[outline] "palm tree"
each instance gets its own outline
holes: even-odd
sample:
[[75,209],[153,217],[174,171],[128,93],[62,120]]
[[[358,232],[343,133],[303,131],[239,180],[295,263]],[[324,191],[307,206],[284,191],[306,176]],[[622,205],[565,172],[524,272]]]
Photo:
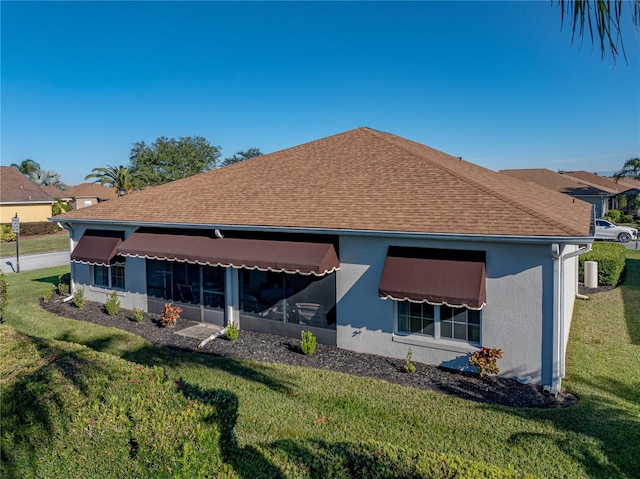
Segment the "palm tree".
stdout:
[[61,181],[60,174],[54,171],[50,170],[43,170],[39,169],[29,175],[29,176],[32,181],[39,186],[53,186],[57,188],[62,190],[66,190],[67,186]]
[[245,151],[239,151],[235,153],[232,157],[225,158],[220,167],[222,167],[237,163],[256,157],[264,155],[259,148],[253,147]]
[[121,165],[116,167],[116,166],[107,165],[106,167],[100,167],[92,169],[92,173],[86,176],[84,180],[88,180],[94,178],[94,183],[98,183],[115,188],[120,195],[130,192],[132,188],[131,171],[126,167]]
[[629,178],[640,181],[640,157],[636,157],[630,159],[625,162],[621,170],[614,174],[614,178],[617,180],[621,178]]
[[599,39],[601,54],[603,58],[607,49],[615,62],[619,49],[627,61],[627,57],[622,37],[622,25],[627,13],[627,7],[633,25],[636,29],[640,23],[640,0],[555,0],[561,10],[561,20],[563,25],[566,16],[572,24],[572,42],[577,33],[582,39],[586,29],[593,43],[595,33]]
[[30,159],[24,159],[20,164],[12,163],[10,166],[16,167],[17,169],[28,177],[31,178],[41,170],[40,164]]

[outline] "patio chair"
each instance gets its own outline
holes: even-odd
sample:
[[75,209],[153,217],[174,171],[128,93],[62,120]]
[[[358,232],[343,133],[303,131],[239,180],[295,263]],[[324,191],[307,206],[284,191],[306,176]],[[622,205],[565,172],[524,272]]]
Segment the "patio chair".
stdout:
[[177,284],[177,286],[181,299],[182,302],[190,303],[194,302],[194,296],[192,287],[189,285],[181,284]]
[[243,295],[241,300],[242,306],[242,310],[246,312],[255,313],[259,313],[260,311],[258,300],[255,296],[250,295],[246,294],[248,295]]
[[295,303],[297,313],[300,324],[304,324],[316,326],[321,326],[326,325],[326,321],[324,309],[320,303]]

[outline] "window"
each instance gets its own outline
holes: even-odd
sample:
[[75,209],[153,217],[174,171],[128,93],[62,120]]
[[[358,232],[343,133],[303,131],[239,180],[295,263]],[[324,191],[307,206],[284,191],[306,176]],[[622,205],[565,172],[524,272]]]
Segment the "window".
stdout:
[[94,285],[100,286],[109,287],[109,273],[108,275],[109,266],[95,265],[94,268]]
[[455,308],[448,306],[434,306],[427,303],[414,303],[403,301],[397,303],[398,322],[397,329],[399,333],[410,334],[417,334],[431,337],[435,339],[450,339],[475,343],[480,343],[480,323],[481,315],[480,311],[472,310],[465,308]]
[[125,269],[124,264],[120,263],[112,264],[110,268],[111,270],[111,288],[124,289],[125,287],[125,280],[124,282]]
[[239,276],[240,300],[240,315],[277,321],[333,329],[336,323],[335,308],[335,275],[332,274],[320,277],[309,275],[292,274],[276,272],[242,269]]
[[426,303],[399,302],[398,305],[398,311],[399,323],[398,330],[402,332],[423,334],[434,337],[435,307]]
[[115,263],[108,266],[100,265],[94,265],[93,268],[94,285],[108,288],[119,289],[125,289],[125,267],[123,263]]
[[440,332],[442,338],[446,338],[480,343],[480,311],[465,309],[467,308],[454,308],[447,306],[440,306],[440,321],[441,325]]
[[194,305],[203,305],[208,308],[222,309],[225,305],[225,269],[220,267],[202,266],[195,264],[158,260],[147,260],[147,295],[165,300]]

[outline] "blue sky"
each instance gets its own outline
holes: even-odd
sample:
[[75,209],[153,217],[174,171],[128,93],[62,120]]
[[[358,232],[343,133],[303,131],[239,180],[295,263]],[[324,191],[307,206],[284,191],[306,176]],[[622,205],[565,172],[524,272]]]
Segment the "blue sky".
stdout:
[[254,146],[267,153],[364,126],[403,136],[494,170],[509,168],[541,168],[606,172],[618,170],[627,159],[640,155],[640,82],[638,33],[627,27],[625,38],[628,63],[621,56],[616,64],[588,39],[572,43],[569,24],[561,31],[559,7],[548,2],[190,2],[1,2],[1,150],[3,166],[30,158],[46,169],[59,172],[66,184],[78,184],[97,166],[128,164],[131,145],[139,140],[151,143],[158,137],[204,136],[227,156]]

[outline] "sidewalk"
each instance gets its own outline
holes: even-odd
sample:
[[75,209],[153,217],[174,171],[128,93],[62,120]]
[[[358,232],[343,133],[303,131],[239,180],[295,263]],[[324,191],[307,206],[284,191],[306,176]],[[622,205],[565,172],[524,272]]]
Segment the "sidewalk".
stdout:
[[[20,272],[26,271],[64,265],[69,265],[70,261],[70,255],[69,251],[59,251],[61,252],[56,252],[28,255],[20,255]],[[17,271],[16,255],[11,256],[0,259],[0,270],[4,273],[12,273]]]

